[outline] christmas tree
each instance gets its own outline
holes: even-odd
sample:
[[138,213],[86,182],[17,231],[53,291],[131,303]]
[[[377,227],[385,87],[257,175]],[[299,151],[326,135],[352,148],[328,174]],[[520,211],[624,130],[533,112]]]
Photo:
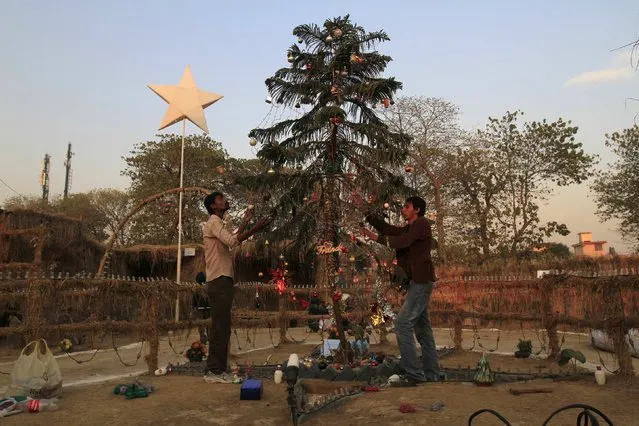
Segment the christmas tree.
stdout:
[[486,354],[484,353],[478,363],[476,371],[474,376],[474,380],[477,385],[486,386],[493,384],[495,381],[495,375],[492,371],[489,364]]
[[[407,135],[390,131],[388,127],[376,114],[375,108],[389,108],[393,103],[393,96],[403,85],[391,77],[383,77],[382,73],[392,59],[375,51],[376,45],[390,39],[384,31],[368,32],[345,16],[326,21],[322,27],[312,24],[297,26],[292,33],[298,40],[288,50],[288,66],[280,69],[265,82],[269,93],[267,101],[298,110],[300,116],[278,122],[267,128],[257,128],[250,132],[251,144],[259,144],[258,157],[269,171],[258,179],[259,186],[271,188],[281,195],[277,200],[277,209],[288,213],[281,215],[276,227],[266,238],[293,240],[296,253],[310,253],[319,245],[329,243],[333,247],[354,242],[347,232],[355,230],[362,217],[352,203],[354,195],[367,198],[378,206],[396,205],[398,196],[407,189],[402,176],[393,172],[402,169],[407,156],[410,139]],[[338,295],[337,280],[340,270],[340,252],[316,256],[315,283],[319,287],[331,287]],[[338,298],[333,296],[333,311],[343,349],[347,350]]]

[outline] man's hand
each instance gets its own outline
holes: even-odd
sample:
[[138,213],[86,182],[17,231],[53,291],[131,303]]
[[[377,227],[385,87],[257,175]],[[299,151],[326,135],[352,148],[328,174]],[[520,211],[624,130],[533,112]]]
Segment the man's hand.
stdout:
[[255,226],[258,230],[260,230],[268,226],[273,220],[274,219],[270,216],[268,216],[258,220]]
[[362,227],[360,231],[363,236],[373,241],[377,241],[378,237],[379,236],[375,233],[363,227]]
[[238,233],[238,234],[242,234],[245,230],[253,216],[254,212],[254,208],[253,205],[249,205],[242,218],[242,221],[239,228]]
[[254,226],[249,230],[238,233],[238,241],[240,242],[244,241],[267,226],[272,222],[273,218],[268,216],[258,220]]
[[253,218],[254,212],[254,207],[253,205],[249,205],[243,216],[243,220],[244,222],[248,222]]

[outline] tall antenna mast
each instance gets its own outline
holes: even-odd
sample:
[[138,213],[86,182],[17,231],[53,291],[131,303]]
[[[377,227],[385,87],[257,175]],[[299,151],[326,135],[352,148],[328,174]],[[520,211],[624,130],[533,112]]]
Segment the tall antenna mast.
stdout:
[[43,165],[41,174],[40,183],[42,187],[42,199],[44,203],[48,203],[49,193],[49,184],[50,178],[49,180],[50,164],[50,158],[49,154],[45,154],[44,160],[43,161]]
[[71,159],[74,154],[71,150],[71,143],[69,143],[65,161],[64,165],[66,170],[65,177],[65,181],[63,197],[65,199],[67,198],[70,190],[71,182],[72,178]]

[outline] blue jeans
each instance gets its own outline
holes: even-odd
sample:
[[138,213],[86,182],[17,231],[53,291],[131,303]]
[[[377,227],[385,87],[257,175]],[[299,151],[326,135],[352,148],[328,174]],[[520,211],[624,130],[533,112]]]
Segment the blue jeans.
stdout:
[[[395,330],[401,357],[400,364],[409,376],[418,380],[437,380],[439,376],[439,367],[434,338],[429,315],[429,304],[434,284],[429,282],[423,284],[410,282],[406,298],[395,321]],[[420,363],[416,353],[415,335],[422,348],[422,362]]]

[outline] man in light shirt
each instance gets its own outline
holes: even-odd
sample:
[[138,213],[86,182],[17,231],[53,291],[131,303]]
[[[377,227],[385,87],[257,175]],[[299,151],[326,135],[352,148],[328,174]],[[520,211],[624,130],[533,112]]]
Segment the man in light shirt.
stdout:
[[206,381],[217,383],[231,383],[232,377],[226,372],[229,343],[231,334],[231,311],[233,302],[234,290],[233,249],[257,232],[263,229],[272,221],[271,217],[260,219],[250,230],[244,230],[252,216],[251,208],[245,214],[243,224],[235,234],[226,229],[223,222],[223,216],[230,207],[223,194],[219,192],[214,192],[205,197],[204,204],[210,217],[204,227],[204,241],[207,289],[209,296],[211,311],[212,326],[209,338],[209,352],[207,360],[207,372]]

